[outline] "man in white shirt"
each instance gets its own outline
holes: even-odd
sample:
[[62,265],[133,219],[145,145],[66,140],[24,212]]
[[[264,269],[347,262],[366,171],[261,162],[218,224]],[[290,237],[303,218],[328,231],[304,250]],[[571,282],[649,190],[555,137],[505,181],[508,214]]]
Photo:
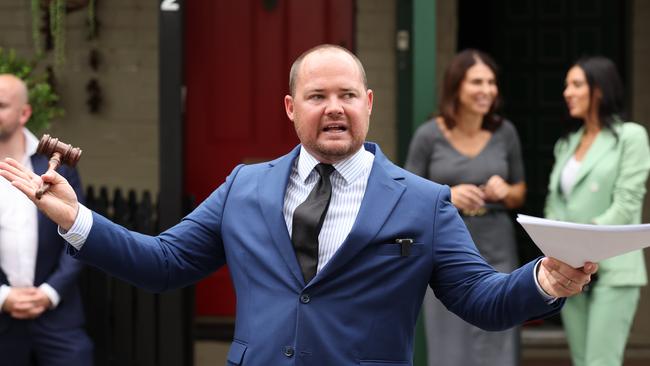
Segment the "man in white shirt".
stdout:
[[[92,344],[82,327],[84,321],[77,281],[82,265],[65,254],[65,243],[57,233],[57,228],[54,223],[36,210],[33,204],[4,179],[0,184],[0,353],[0,364],[9,366],[92,365]],[[25,83],[13,75],[1,74],[0,79],[0,155],[3,159],[8,157],[20,162],[29,170],[43,174],[47,168],[47,158],[36,154],[38,139],[24,127],[32,114]],[[80,195],[80,184],[76,171],[66,168],[61,171]]]
[[[579,293],[598,267],[592,262],[577,270],[551,257],[533,261],[509,274],[497,273],[479,254],[455,208],[451,205],[449,188],[416,176],[392,164],[374,143],[365,143],[373,101],[361,63],[348,49],[325,44],[307,51],[294,62],[290,76],[290,93],[284,100],[287,115],[294,125],[301,144],[288,154],[270,162],[238,166],[217,190],[176,226],[155,237],[132,233],[79,205],[72,189],[54,171],[38,177],[13,160],[0,161],[0,175],[17,187],[60,225],[61,233],[71,245],[70,254],[148,290],[159,291],[185,286],[228,264],[237,295],[237,314],[235,335],[228,356],[228,365],[264,366],[295,365],[325,366],[370,365],[411,366],[414,326],[428,285],[448,308],[467,321],[488,330],[500,330],[560,311],[564,297]],[[40,201],[34,197],[41,180],[52,183],[53,187]]]

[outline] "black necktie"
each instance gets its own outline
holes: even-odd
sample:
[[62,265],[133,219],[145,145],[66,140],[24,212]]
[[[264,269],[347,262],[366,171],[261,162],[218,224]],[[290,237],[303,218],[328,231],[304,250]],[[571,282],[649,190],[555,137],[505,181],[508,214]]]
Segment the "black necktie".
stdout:
[[307,199],[296,208],[293,215],[292,232],[292,240],[295,252],[302,271],[305,283],[309,283],[316,273],[318,264],[318,237],[330,202],[332,190],[330,176],[334,169],[332,165],[320,163],[314,167],[321,177],[308,196]]

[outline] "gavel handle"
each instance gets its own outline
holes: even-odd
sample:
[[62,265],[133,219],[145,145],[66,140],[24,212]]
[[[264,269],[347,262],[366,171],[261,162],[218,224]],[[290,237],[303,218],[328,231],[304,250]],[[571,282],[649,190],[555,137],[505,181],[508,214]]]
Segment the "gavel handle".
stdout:
[[[61,162],[61,153],[57,152],[54,152],[49,161],[48,167],[48,171],[51,170],[55,170],[60,166]],[[44,193],[50,188],[50,184],[45,182],[43,182],[40,188],[37,190],[35,195],[38,200],[40,200]]]

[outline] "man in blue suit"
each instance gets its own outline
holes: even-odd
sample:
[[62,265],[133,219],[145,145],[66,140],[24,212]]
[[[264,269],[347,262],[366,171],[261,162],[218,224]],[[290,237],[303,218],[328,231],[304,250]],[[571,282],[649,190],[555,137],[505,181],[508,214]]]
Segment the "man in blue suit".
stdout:
[[[0,352],[0,365],[13,366],[44,365],[70,365],[85,366],[92,365],[92,344],[83,329],[84,317],[77,282],[82,264],[65,254],[65,241],[57,232],[57,225],[35,209],[32,203],[3,180],[0,184]],[[3,74],[0,78],[0,157],[10,157],[21,162],[36,174],[44,174],[48,166],[48,158],[36,154],[38,139],[24,126],[31,116],[31,108],[28,102],[27,89],[24,83],[13,75]],[[78,197],[82,197],[79,177],[74,169],[64,168],[59,172],[69,183]]]
[[[223,184],[179,224],[154,238],[132,232],[112,223],[78,204],[74,193],[62,177],[52,172],[39,177],[10,160],[0,163],[0,174],[34,201],[38,207],[59,224],[69,244],[70,255],[153,292],[186,286],[228,263],[237,296],[237,313],[234,339],[227,358],[227,365],[291,365],[328,366],[365,365],[382,366],[411,365],[414,327],[426,287],[431,286],[444,304],[462,318],[486,329],[502,329],[557,312],[564,301],[560,298],[578,293],[598,267],[590,262],[578,270],[551,258],[534,261],[509,274],[498,273],[481,258],[455,208],[451,205],[449,188],[422,179],[392,164],[375,144],[365,143],[373,101],[360,61],[346,49],[326,44],[307,51],[291,66],[290,94],[284,98],[286,112],[302,143],[286,155],[270,162],[237,166]],[[33,193],[42,180],[53,183],[53,189],[38,202]]]

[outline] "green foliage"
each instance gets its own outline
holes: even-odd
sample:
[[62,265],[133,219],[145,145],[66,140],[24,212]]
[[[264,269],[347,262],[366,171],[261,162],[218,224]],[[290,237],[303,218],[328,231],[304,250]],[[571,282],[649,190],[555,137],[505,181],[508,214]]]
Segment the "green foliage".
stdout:
[[64,110],[58,106],[59,97],[53,89],[47,79],[47,74],[43,73],[39,73],[34,70],[38,61],[30,61],[17,57],[14,50],[6,51],[0,47],[0,74],[12,74],[20,78],[26,82],[29,92],[29,100],[33,111],[27,126],[33,133],[38,134],[49,128],[51,121],[56,118],[63,116]]

